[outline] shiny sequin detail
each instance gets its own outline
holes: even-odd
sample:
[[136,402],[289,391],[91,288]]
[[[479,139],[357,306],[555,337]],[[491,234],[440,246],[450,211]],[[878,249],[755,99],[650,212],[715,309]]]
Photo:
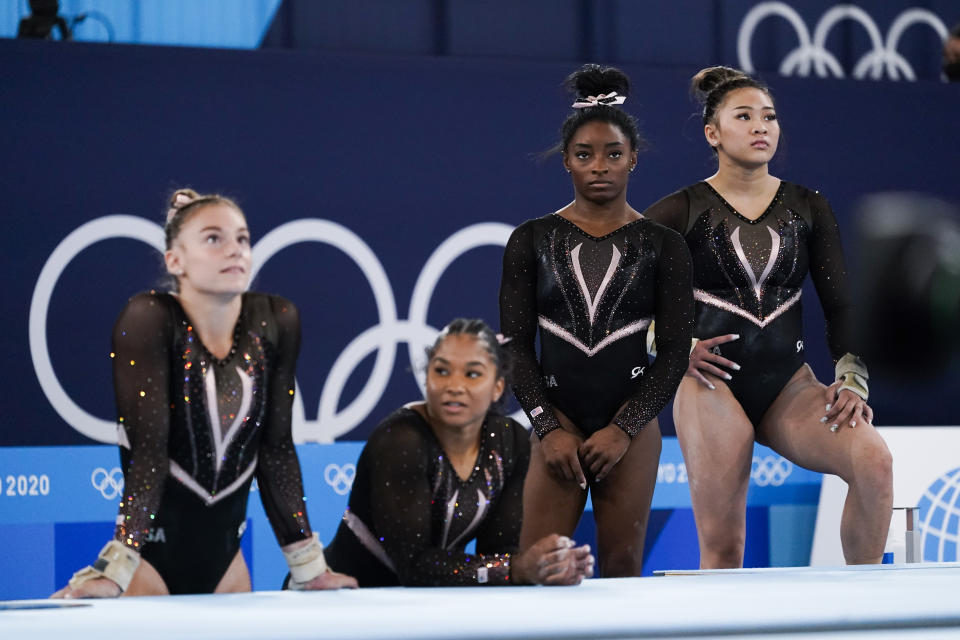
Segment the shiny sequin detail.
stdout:
[[[500,295],[501,331],[512,340],[506,344],[514,364],[514,392],[540,438],[560,427],[553,408],[565,414],[587,435],[614,422],[633,436],[668,403],[687,366],[693,314],[690,259],[682,239],[675,233],[641,218],[597,239],[556,213],[522,224],[512,235],[505,250],[503,277]],[[658,328],[657,343],[664,339],[668,346],[651,365],[646,354],[646,330],[654,317]],[[538,328],[541,346],[539,359],[534,346]],[[632,372],[644,370],[642,377]]]
[[[233,344],[227,357],[219,361],[206,349],[175,296],[153,292],[132,298],[118,320],[114,332],[114,378],[118,403],[120,443],[126,494],[118,518],[117,539],[136,549],[144,544],[155,521],[162,520],[169,482],[177,482],[192,492],[201,503],[210,506],[248,488],[256,471],[268,515],[279,539],[292,543],[311,534],[305,514],[299,468],[290,431],[291,395],[299,336],[299,319],[293,306],[281,299],[254,293],[244,294],[241,314],[235,326]],[[229,525],[236,531],[241,522]],[[211,526],[198,521],[196,527]]]
[[[468,478],[460,479],[425,419],[415,409],[403,408],[390,415],[373,431],[359,459],[348,509],[334,540],[326,549],[327,562],[336,570],[355,575],[362,586],[509,584],[509,557],[517,548],[521,521],[523,479],[529,458],[529,440],[523,427],[508,418],[490,415],[484,425],[476,461]],[[470,539],[476,539],[476,554],[468,554],[463,550]]]
[[807,273],[812,277],[825,317],[828,349],[835,360],[852,351],[852,309],[838,227],[829,203],[819,194],[796,184],[781,182],[770,204],[755,221],[743,216],[706,182],[696,183],[663,199],[645,211],[645,215],[684,234],[692,256],[697,313],[694,336],[704,339],[726,334],[738,334],[740,339],[715,347],[721,355],[742,366],[727,383],[754,425],[759,424],[771,402],[804,362],[802,292]]
[[760,318],[751,314],[740,307],[699,289],[694,289],[694,300],[707,304],[730,313],[738,315],[752,322],[762,329],[775,320],[782,314],[788,310],[801,299],[802,291],[798,291],[765,318]]

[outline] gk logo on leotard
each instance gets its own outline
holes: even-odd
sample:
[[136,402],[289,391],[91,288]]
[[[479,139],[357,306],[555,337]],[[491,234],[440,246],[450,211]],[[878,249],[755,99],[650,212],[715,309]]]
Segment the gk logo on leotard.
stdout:
[[[423,392],[426,372],[426,348],[435,340],[438,330],[427,323],[428,308],[439,280],[453,262],[471,249],[490,245],[504,247],[514,227],[501,223],[477,223],[460,230],[442,241],[427,259],[415,283],[409,304],[408,319],[399,319],[393,289],[386,271],[377,256],[360,236],[338,223],[316,218],[305,218],[283,224],[263,236],[253,248],[252,282],[265,262],[285,248],[302,242],[316,242],[330,245],[348,255],[359,268],[371,287],[378,317],[370,326],[360,332],[335,359],[323,384],[316,419],[307,419],[302,392],[295,392],[292,416],[294,441],[330,442],[361,424],[375,408],[393,375],[398,346],[405,343],[417,384]],[[57,281],[70,262],[90,245],[112,238],[133,239],[149,245],[162,254],[164,250],[163,228],[153,222],[131,215],[111,215],[95,219],[81,225],[63,239],[46,261],[36,282],[29,313],[29,344],[36,375],[50,404],[65,421],[82,434],[101,442],[117,443],[116,423],[90,414],[73,400],[61,384],[53,367],[47,340],[48,310]],[[373,353],[377,354],[369,377],[352,402],[342,402],[341,396],[353,371]],[[529,422],[521,410],[510,416],[524,424]],[[144,274],[144,281],[148,282],[152,274]]]
[[124,479],[122,471],[119,467],[115,467],[108,471],[102,467],[98,467],[91,473],[91,482],[93,487],[100,492],[104,499],[111,500],[116,498],[122,494],[124,483]]
[[939,45],[947,38],[948,32],[946,25],[937,15],[926,9],[909,8],[900,13],[891,23],[885,42],[876,23],[864,9],[852,4],[837,4],[826,11],[817,23],[812,38],[805,22],[798,12],[785,2],[772,1],[757,3],[745,16],[738,32],[737,45],[740,67],[749,73],[754,72],[750,50],[751,41],[759,23],[771,16],[783,17],[792,26],[799,40],[799,45],[784,58],[778,70],[781,75],[809,76],[812,69],[818,77],[845,77],[845,72],[836,57],[825,49],[828,36],[834,25],[845,20],[851,20],[863,26],[871,43],[871,49],[853,66],[852,77],[859,79],[881,79],[884,73],[892,80],[904,79],[915,80],[916,76],[912,66],[897,50],[901,36],[914,23],[925,23],[937,33]]
[[631,374],[631,379],[634,379],[638,377],[644,375],[645,367],[636,366],[632,369]]
[[797,353],[799,353],[803,350],[804,346],[803,344],[803,340],[798,340],[796,343],[796,349]]
[[324,473],[325,480],[338,495],[347,495],[351,490],[356,471],[355,464],[349,463],[342,466],[331,463],[326,466]]
[[793,464],[781,456],[766,456],[762,458],[758,456],[754,456],[752,460],[751,473],[751,478],[756,485],[761,487],[768,486],[779,486],[783,484],[787,478],[792,472]]

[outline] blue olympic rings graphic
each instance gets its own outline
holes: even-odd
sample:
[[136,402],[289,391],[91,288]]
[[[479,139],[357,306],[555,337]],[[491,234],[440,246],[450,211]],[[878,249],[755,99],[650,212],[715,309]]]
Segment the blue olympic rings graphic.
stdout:
[[[410,303],[409,319],[399,319],[393,290],[383,265],[369,246],[356,234],[344,226],[328,220],[310,218],[291,221],[272,230],[254,245],[251,280],[271,257],[289,246],[303,242],[317,242],[333,246],[349,256],[357,265],[371,286],[378,314],[378,322],[355,337],[337,357],[323,386],[316,420],[307,420],[298,384],[293,409],[293,436],[296,441],[330,442],[359,425],[372,412],[387,386],[394,368],[397,344],[406,343],[417,384],[424,390],[425,351],[439,331],[426,323],[429,305],[438,282],[449,265],[470,249],[490,245],[504,247],[514,227],[501,223],[486,222],[471,225],[446,238],[430,255],[416,281]],[[46,397],[58,414],[77,431],[95,440],[108,443],[117,443],[117,424],[88,413],[71,398],[58,379],[49,352],[46,332],[49,304],[56,284],[67,265],[87,247],[105,239],[126,238],[144,242],[160,253],[164,251],[163,229],[154,222],[132,215],[109,215],[89,221],[66,236],[47,259],[36,282],[29,311],[29,344],[35,372]],[[371,374],[358,395],[342,409],[338,409],[342,393],[350,375],[363,359],[377,351]],[[526,423],[522,411],[513,416]]]
[[884,71],[891,80],[901,79],[915,80],[916,76],[912,66],[897,50],[901,38],[906,29],[916,23],[929,25],[943,41],[948,35],[948,28],[937,15],[926,9],[910,8],[900,13],[891,24],[885,42],[876,23],[864,9],[852,4],[837,4],[826,11],[817,23],[812,36],[800,14],[784,1],[759,2],[747,12],[738,31],[737,48],[740,68],[750,73],[755,71],[750,51],[750,45],[757,26],[768,17],[777,16],[786,20],[793,28],[799,40],[799,45],[783,59],[778,70],[781,75],[809,76],[812,70],[818,77],[844,77],[845,73],[837,58],[824,47],[829,33],[836,24],[845,20],[851,20],[862,25],[871,42],[871,50],[855,64],[852,74],[853,78],[881,79]]

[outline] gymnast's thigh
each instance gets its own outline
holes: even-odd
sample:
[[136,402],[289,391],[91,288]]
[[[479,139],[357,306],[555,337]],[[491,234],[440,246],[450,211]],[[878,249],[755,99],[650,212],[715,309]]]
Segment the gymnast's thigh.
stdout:
[[127,589],[122,595],[125,597],[130,596],[146,596],[169,595],[170,593],[162,577],[156,569],[145,559],[142,558]]
[[245,560],[242,551],[238,550],[223,576],[214,591],[214,593],[239,593],[252,591],[252,584],[250,574]]
[[539,438],[531,432],[531,457],[524,485],[523,500],[523,519],[520,538],[520,549],[524,550],[546,535],[555,533],[571,537],[583,512],[587,495],[575,482],[559,480],[550,471],[546,465]]
[[706,374],[716,388],[709,389],[690,376],[684,376],[679,386],[674,405],[675,427],[685,462],[690,488],[692,504],[699,529],[734,525],[743,527],[745,522],[746,499],[755,438],[754,427],[736,398],[724,382],[714,376]]
[[626,454],[603,480],[591,483],[591,495],[597,531],[599,569],[601,577],[640,576],[641,572],[646,529],[656,480],[662,444],[658,421],[654,419],[632,440]]
[[872,425],[862,419],[854,429],[845,424],[835,432],[830,431],[830,425],[820,421],[826,412],[827,387],[818,381],[809,366],[804,364],[791,379],[774,402],[758,429],[758,436],[775,451],[794,463],[817,472],[835,474],[850,483],[855,463],[863,456],[885,457],[889,455],[883,439]]

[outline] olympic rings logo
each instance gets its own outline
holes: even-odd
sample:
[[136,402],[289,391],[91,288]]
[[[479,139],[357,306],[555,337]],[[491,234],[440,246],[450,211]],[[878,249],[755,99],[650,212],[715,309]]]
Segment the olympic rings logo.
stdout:
[[756,485],[761,487],[770,486],[781,486],[790,475],[793,469],[793,464],[781,456],[764,456],[766,457],[753,456],[750,477]]
[[356,466],[350,462],[342,466],[330,462],[326,467],[324,473],[324,479],[338,495],[346,495],[350,492],[356,473]]
[[897,50],[900,39],[906,29],[916,23],[926,24],[936,31],[941,40],[945,40],[949,30],[937,15],[926,9],[910,8],[903,11],[892,21],[885,42],[877,25],[867,12],[854,4],[837,4],[825,12],[817,24],[812,37],[804,21],[798,12],[784,2],[772,1],[758,3],[745,16],[738,32],[737,48],[740,67],[751,74],[754,70],[750,50],[753,34],[760,22],[771,16],[780,16],[790,23],[799,38],[799,45],[783,59],[778,70],[781,75],[809,76],[812,68],[818,77],[845,77],[844,71],[836,57],[824,48],[828,34],[835,25],[844,20],[852,20],[861,24],[866,31],[873,48],[855,64],[852,75],[856,79],[880,79],[885,71],[889,79],[916,80],[912,66]]
[[108,471],[102,467],[98,467],[91,473],[91,483],[94,488],[101,493],[104,499],[112,500],[118,497],[122,494],[124,486],[124,479],[122,471],[119,467],[115,467]]
[[[293,434],[295,441],[329,442],[359,425],[373,410],[388,385],[394,367],[397,345],[405,342],[419,389],[424,390],[425,351],[439,331],[427,324],[428,308],[436,286],[448,266],[470,249],[488,245],[505,246],[513,227],[502,223],[478,223],[460,230],[444,240],[428,258],[415,284],[409,307],[409,319],[399,319],[393,291],[385,269],[369,246],[357,235],[338,223],[321,219],[300,219],[280,225],[260,239],[253,248],[252,280],[266,261],[282,250],[300,242],[317,242],[331,245],[348,255],[357,265],[371,286],[378,314],[378,322],[357,335],[336,359],[323,386],[316,420],[307,420],[301,393],[296,392],[293,410]],[[164,250],[163,231],[159,224],[131,215],[111,215],[92,220],[78,227],[59,243],[42,268],[33,293],[29,315],[29,344],[35,372],[46,397],[60,416],[77,431],[99,442],[117,443],[117,430],[114,422],[91,415],[70,398],[57,377],[49,352],[46,331],[49,306],[56,283],[69,263],[87,247],[106,239],[125,238],[144,242],[162,254]],[[370,377],[356,397],[342,409],[338,409],[343,390],[353,370],[375,350],[376,356]],[[526,423],[521,411],[512,416]]]

